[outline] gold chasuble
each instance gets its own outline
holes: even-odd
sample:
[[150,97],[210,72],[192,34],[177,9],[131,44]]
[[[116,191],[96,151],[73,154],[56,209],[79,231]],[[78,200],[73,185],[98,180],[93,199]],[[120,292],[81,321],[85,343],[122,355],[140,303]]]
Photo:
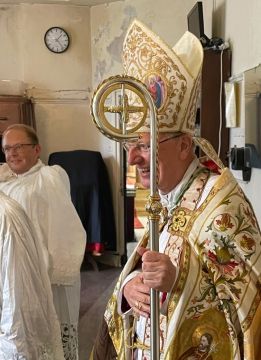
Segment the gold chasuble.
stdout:
[[[261,360],[261,311],[260,300],[261,238],[259,228],[251,206],[229,170],[223,169],[205,200],[197,207],[206,182],[211,174],[202,167],[202,171],[197,170],[189,187],[183,193],[178,203],[161,224],[161,230],[167,227],[169,238],[164,251],[178,268],[178,275],[171,292],[167,298],[167,310],[160,316],[160,339],[161,359],[175,360],[196,359],[221,360]],[[123,270],[109,301],[105,314],[105,319],[118,359],[131,359],[133,351],[138,348],[143,350],[142,359],[150,359],[149,344],[149,323],[147,319],[145,341],[135,337],[135,318],[131,315],[119,315],[117,309],[117,299],[122,284],[127,275],[134,269],[140,258],[138,254],[134,252]],[[144,236],[138,246],[147,246],[148,236]]]

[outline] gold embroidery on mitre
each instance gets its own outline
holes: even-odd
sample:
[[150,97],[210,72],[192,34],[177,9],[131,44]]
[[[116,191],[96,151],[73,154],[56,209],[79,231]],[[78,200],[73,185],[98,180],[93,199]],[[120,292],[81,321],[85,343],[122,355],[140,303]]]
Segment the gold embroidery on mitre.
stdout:
[[188,108],[186,112],[187,115],[185,119],[184,118],[185,124],[185,128],[191,130],[191,133],[194,133],[196,116],[197,108],[197,102],[199,97],[201,86],[201,72],[200,72],[196,80],[192,89],[190,98],[189,99]]
[[[203,55],[199,56],[196,61],[198,68],[197,74],[194,76],[190,73],[189,65],[182,61],[172,48],[167,46],[161,39],[139,22],[135,20],[130,27],[126,36],[123,47],[123,65],[126,74],[135,78],[143,82],[147,87],[151,94],[156,106],[159,124],[159,131],[181,131],[193,134],[196,110],[197,99],[199,92],[200,73]],[[194,39],[194,34],[186,33],[184,40],[184,47],[197,48],[202,48],[199,41]],[[139,114],[130,114],[130,121],[128,125],[131,126],[138,121]],[[144,125],[139,130],[140,132],[149,131],[150,123],[148,117]],[[137,99],[130,99],[134,103]]]

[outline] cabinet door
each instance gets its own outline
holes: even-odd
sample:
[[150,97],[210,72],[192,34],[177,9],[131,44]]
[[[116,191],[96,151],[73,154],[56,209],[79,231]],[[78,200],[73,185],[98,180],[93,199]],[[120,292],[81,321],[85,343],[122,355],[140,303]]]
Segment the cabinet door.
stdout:
[[0,102],[0,134],[2,134],[7,127],[13,124],[22,122],[21,121],[21,107],[19,103]]
[[35,128],[35,124],[34,111],[32,102],[28,98],[20,96],[0,96],[0,136],[7,127],[14,124],[21,123],[29,125]]

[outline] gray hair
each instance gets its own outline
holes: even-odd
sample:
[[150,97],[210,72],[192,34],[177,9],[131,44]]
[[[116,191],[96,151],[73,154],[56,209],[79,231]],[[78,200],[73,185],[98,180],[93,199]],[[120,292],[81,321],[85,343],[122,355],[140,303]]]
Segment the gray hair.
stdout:
[[23,124],[13,124],[6,128],[2,135],[2,140],[3,140],[6,134],[11,130],[16,130],[23,131],[28,137],[30,141],[34,144],[39,144],[39,140],[37,135],[36,132],[33,127]]

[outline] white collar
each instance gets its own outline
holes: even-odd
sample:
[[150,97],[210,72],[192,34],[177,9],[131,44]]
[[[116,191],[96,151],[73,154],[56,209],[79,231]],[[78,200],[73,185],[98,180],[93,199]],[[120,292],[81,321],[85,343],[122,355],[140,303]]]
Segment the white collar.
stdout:
[[20,174],[15,175],[18,177],[24,177],[33,173],[37,171],[43,166],[44,166],[44,165],[40,159],[38,159],[35,165],[33,165],[27,172]]
[[26,172],[22,174],[15,174],[10,168],[7,163],[4,163],[4,164],[0,166],[0,182],[4,182],[15,179],[19,177],[24,177],[39,170],[40,167],[44,166],[44,165],[40,159],[38,159],[37,163],[30,169]]

